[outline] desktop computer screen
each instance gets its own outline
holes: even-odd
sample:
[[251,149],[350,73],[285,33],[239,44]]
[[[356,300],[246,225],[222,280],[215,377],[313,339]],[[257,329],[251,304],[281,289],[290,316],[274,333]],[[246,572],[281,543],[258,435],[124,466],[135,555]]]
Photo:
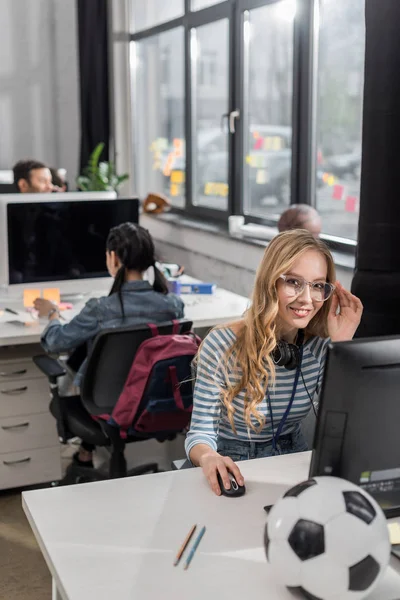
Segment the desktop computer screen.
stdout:
[[62,201],[50,196],[48,201],[10,203],[6,204],[8,271],[8,284],[14,284],[94,278],[108,275],[105,262],[105,244],[110,228],[127,221],[138,222],[138,199],[122,198],[111,200],[86,200]]
[[400,337],[383,337],[374,339],[368,338],[332,344],[328,348],[327,361],[322,389],[310,471],[310,477],[321,475],[331,475],[344,478],[361,486],[375,498],[388,516],[400,516],[400,447],[399,438],[400,416]]

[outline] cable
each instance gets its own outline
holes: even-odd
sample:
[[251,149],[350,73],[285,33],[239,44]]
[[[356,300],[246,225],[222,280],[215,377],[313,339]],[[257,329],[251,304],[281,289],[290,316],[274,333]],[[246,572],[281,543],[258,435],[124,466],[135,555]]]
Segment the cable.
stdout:
[[302,371],[300,369],[300,372],[303,384],[309,398],[315,417],[317,418],[317,412],[315,408],[314,404],[305,382]]

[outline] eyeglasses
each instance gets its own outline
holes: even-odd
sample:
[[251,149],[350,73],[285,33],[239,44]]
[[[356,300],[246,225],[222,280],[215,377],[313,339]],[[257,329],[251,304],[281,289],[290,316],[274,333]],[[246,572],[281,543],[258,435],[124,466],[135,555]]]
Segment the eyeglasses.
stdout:
[[284,289],[287,296],[295,298],[302,294],[308,284],[310,288],[310,295],[312,300],[319,302],[324,302],[329,299],[335,290],[335,286],[325,281],[309,282],[300,277],[282,274],[280,277],[284,282]]

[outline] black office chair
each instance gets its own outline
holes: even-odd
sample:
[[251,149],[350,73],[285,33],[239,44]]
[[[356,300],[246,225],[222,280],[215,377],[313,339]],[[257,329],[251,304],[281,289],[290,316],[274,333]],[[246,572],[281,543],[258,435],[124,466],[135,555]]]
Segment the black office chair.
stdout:
[[[34,363],[49,379],[51,394],[50,410],[57,421],[57,429],[61,443],[66,444],[70,439],[78,437],[89,445],[111,447],[109,478],[130,476],[159,471],[157,463],[149,463],[134,468],[128,471],[124,454],[125,444],[150,439],[156,439],[161,442],[175,438],[176,434],[143,435],[136,433],[122,440],[118,428],[108,424],[105,420],[94,420],[102,415],[111,413],[122,391],[137,351],[142,343],[153,336],[151,330],[147,325],[126,328],[108,329],[99,333],[93,343],[88,359],[80,396],[60,396],[58,389],[58,378],[67,372],[59,361],[46,355],[33,356]],[[64,484],[106,479],[107,477],[96,469],[72,463],[63,481]],[[173,330],[173,323],[164,323],[157,326],[160,335],[172,334]],[[192,321],[180,320],[178,333],[183,334],[191,331]]]

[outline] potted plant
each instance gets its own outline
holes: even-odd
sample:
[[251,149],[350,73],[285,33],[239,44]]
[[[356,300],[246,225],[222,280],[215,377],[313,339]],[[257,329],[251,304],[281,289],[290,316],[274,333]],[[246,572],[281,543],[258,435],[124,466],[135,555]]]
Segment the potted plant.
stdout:
[[129,178],[128,172],[122,175],[117,175],[115,168],[115,164],[111,161],[100,161],[100,157],[103,151],[105,143],[101,142],[94,149],[89,158],[88,165],[83,170],[83,174],[78,176],[76,180],[78,188],[82,191],[117,191],[120,185]]

